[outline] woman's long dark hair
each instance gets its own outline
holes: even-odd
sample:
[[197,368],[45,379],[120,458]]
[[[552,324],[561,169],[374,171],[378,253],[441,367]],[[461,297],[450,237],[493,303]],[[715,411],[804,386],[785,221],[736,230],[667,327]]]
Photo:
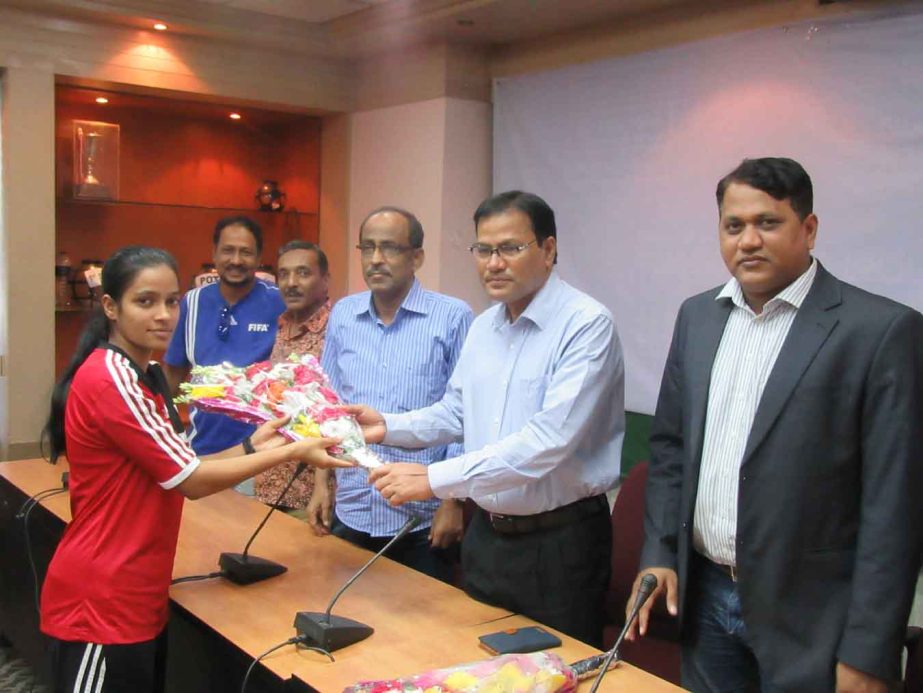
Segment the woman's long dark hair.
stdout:
[[[68,365],[52,391],[50,411],[43,433],[43,439],[47,437],[50,445],[50,462],[55,463],[60,456],[66,453],[66,444],[64,423],[66,403],[71,383],[78,369],[101,342],[107,341],[110,335],[109,321],[100,306],[91,316],[81,334],[75,351]],[[137,245],[122,247],[108,259],[102,270],[102,293],[112,298],[116,303],[120,303],[123,295],[141,271],[148,268],[164,265],[169,267],[178,275],[177,263],[171,254],[161,249]]]

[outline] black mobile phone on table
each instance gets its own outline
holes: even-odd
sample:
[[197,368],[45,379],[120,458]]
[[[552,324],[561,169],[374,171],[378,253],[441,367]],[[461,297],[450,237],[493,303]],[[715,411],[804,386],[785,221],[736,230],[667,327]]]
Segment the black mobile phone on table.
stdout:
[[504,630],[484,635],[479,637],[480,645],[493,655],[516,653],[529,653],[561,646],[561,639],[539,626],[528,626],[520,628]]

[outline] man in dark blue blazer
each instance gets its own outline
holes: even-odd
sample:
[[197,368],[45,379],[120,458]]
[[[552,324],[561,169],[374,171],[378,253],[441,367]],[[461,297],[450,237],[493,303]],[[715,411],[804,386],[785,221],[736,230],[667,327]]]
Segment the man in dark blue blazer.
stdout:
[[[899,675],[900,652],[921,558],[923,455],[923,316],[910,308],[839,281],[811,256],[817,230],[810,177],[795,160],[768,158],[745,161],[717,185],[720,248],[732,278],[726,285],[688,299],[680,309],[662,382],[653,429],[641,573],[654,572],[670,612],[680,618],[683,641],[683,685],[694,691],[884,692]],[[639,618],[640,634],[646,630],[651,598]]]

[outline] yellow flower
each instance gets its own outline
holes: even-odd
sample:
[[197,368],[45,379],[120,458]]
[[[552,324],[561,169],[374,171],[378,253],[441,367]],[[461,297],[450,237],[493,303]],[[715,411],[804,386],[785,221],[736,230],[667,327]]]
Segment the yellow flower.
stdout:
[[451,690],[466,690],[470,687],[479,683],[478,678],[467,672],[463,671],[458,671],[452,673],[444,679],[443,684]]
[[516,662],[507,662],[491,676],[488,681],[483,681],[478,693],[518,693],[532,690],[533,680],[530,675],[524,674]]
[[222,398],[225,394],[226,386],[222,385],[209,385],[203,384],[201,385],[193,385],[188,392],[188,396],[193,399],[214,398]]
[[292,432],[299,436],[300,438],[315,437],[321,437],[321,434],[319,426],[316,422],[302,414],[298,416],[296,421],[291,427]]

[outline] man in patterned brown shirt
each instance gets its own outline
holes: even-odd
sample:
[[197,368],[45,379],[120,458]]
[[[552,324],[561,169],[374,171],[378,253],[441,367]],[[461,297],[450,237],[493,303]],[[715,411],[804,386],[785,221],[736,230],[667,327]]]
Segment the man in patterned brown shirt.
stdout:
[[[293,240],[280,247],[277,266],[277,278],[278,286],[286,305],[286,311],[280,317],[274,346],[270,358],[273,363],[287,359],[290,354],[311,354],[320,359],[330,310],[328,295],[329,270],[327,257],[320,247],[308,241]],[[255,495],[262,503],[273,504],[290,479],[296,467],[295,461],[277,466],[259,475],[255,483]],[[307,506],[314,484],[314,470],[309,466],[293,484],[282,500],[280,507],[297,515]]]

